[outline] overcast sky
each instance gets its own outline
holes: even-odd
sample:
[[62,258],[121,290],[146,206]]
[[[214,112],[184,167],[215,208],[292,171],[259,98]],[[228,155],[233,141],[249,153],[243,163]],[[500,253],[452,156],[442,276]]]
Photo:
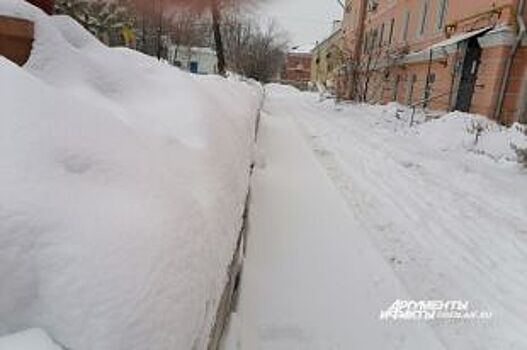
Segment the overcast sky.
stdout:
[[323,39],[330,33],[333,20],[342,18],[342,8],[338,5],[337,0],[268,0],[268,4],[261,6],[258,11],[265,17],[274,18],[282,28],[288,32],[290,41],[292,46],[314,44],[315,41]]

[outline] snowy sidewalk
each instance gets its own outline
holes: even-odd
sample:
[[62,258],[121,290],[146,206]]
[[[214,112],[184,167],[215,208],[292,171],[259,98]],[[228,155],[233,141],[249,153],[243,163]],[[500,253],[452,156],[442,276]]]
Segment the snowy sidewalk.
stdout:
[[226,341],[225,350],[292,349],[310,350],[340,349],[441,349],[442,347],[426,323],[404,323],[392,324],[379,320],[380,311],[386,309],[397,299],[410,298],[396,278],[391,269],[357,227],[344,202],[289,115],[263,114],[261,122],[258,148],[260,154],[252,185],[252,200],[249,225],[248,248],[242,280],[240,302]]

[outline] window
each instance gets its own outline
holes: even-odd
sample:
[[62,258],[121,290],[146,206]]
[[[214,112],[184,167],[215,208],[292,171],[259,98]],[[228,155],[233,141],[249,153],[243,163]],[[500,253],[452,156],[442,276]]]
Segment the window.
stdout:
[[447,13],[448,5],[448,0],[437,0],[439,1],[438,6],[436,25],[436,30],[440,30],[444,27]]
[[391,45],[393,38],[393,33],[395,24],[395,20],[393,17],[390,22],[390,26],[388,40],[388,45]]
[[395,77],[393,82],[392,95],[392,101],[397,101],[399,85],[400,81],[400,76],[398,75],[396,76]]
[[374,51],[373,50],[375,47],[377,41],[378,35],[378,30],[376,29],[374,29],[372,33],[370,47],[370,51]]
[[407,10],[404,16],[403,22],[402,33],[402,41],[406,42],[408,38],[408,33],[410,18],[410,12]]
[[367,34],[365,42],[366,46],[365,48],[365,52],[368,53],[370,52],[371,44],[372,34],[370,30]]
[[198,73],[198,62],[195,61],[191,61],[189,64],[189,71],[192,73],[196,73],[194,74]]
[[382,42],[384,39],[384,22],[381,26],[381,33],[379,37],[379,47],[382,47],[383,42]]
[[425,33],[427,21],[428,11],[429,4],[429,0],[423,0],[422,4],[421,19],[420,25],[419,27],[418,36],[422,36]]
[[371,11],[376,11],[379,5],[379,1],[377,0],[369,0],[368,3],[368,10]]
[[524,75],[523,82],[523,88],[522,95],[520,95],[519,105],[518,112],[518,121],[521,123],[527,124],[527,71]]
[[417,80],[417,77],[414,73],[408,81],[407,84],[406,99],[406,103],[407,105],[411,105],[412,103],[414,87]]
[[432,86],[434,83],[436,79],[436,77],[435,73],[430,73],[432,74],[427,75],[427,79],[425,84],[425,88],[423,92],[423,108],[429,107],[428,106],[429,100],[431,96],[432,90]]
[[429,77],[429,83],[431,84],[435,83],[436,79],[436,77],[435,73],[431,73]]

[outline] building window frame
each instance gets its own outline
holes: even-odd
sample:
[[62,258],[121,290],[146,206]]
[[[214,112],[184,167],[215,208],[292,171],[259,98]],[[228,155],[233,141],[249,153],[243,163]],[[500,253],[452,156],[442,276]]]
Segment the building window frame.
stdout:
[[427,23],[429,8],[429,0],[422,0],[421,13],[420,20],[417,33],[417,37],[422,37],[426,32]]
[[518,102],[519,106],[518,107],[518,113],[517,118],[519,123],[526,124],[527,126],[527,71],[524,75],[523,79],[522,90],[520,96],[521,97]]
[[391,45],[393,40],[393,36],[395,24],[395,18],[392,18],[390,21],[390,26],[388,40],[388,45]]
[[411,17],[411,14],[409,10],[406,10],[404,14],[403,24],[402,29],[402,40],[403,42],[407,42],[408,40],[408,35]]
[[417,76],[416,74],[412,74],[409,78],[407,83],[406,96],[406,103],[407,105],[411,105],[413,101],[413,97],[414,93],[415,85],[417,82]]
[[437,14],[436,17],[436,30],[440,32],[443,28],[445,24],[447,17],[449,5],[449,0],[438,0]]
[[375,48],[377,39],[378,39],[378,29],[376,28],[372,31],[371,35],[370,50],[368,51],[372,52]]
[[399,74],[397,74],[394,78],[392,89],[392,101],[396,102],[398,98],[398,91],[401,78]]
[[380,31],[379,38],[378,46],[379,48],[383,46],[384,34],[385,29],[385,25],[383,22],[380,27]]

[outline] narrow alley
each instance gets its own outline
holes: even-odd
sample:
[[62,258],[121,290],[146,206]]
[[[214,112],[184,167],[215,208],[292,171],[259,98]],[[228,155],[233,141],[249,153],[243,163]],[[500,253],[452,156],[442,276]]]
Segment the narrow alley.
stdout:
[[[431,149],[424,142],[418,147],[405,137],[376,125],[366,110],[354,107],[339,111],[330,103],[319,102],[316,95],[298,93],[283,87],[270,86],[264,114],[261,121],[256,169],[252,184],[253,192],[249,225],[248,249],[242,279],[240,300],[227,337],[225,349],[420,349],[424,348],[477,349],[480,344],[493,344],[494,349],[507,342],[507,349],[525,343],[526,339],[504,338],[505,330],[526,327],[520,318],[526,307],[513,309],[509,305],[525,305],[524,291],[526,283],[525,265],[527,242],[521,236],[526,223],[521,214],[526,204],[524,199],[514,200],[514,188],[526,184],[520,173],[500,178],[508,184],[494,182],[499,172],[514,172],[471,154],[455,156]],[[478,320],[476,324],[403,321],[391,322],[379,319],[379,314],[398,299],[465,299],[478,309],[491,309],[493,320]],[[497,185],[505,187],[500,196],[509,198],[514,205],[501,209],[487,203],[486,193]],[[472,185],[461,188],[448,184],[448,177],[458,177],[462,185],[467,178],[474,180]],[[496,288],[501,288],[507,299],[496,299]],[[517,279],[510,279],[504,268],[516,272]],[[390,148],[382,145],[391,136]],[[492,286],[486,283],[491,280],[499,282]]]

